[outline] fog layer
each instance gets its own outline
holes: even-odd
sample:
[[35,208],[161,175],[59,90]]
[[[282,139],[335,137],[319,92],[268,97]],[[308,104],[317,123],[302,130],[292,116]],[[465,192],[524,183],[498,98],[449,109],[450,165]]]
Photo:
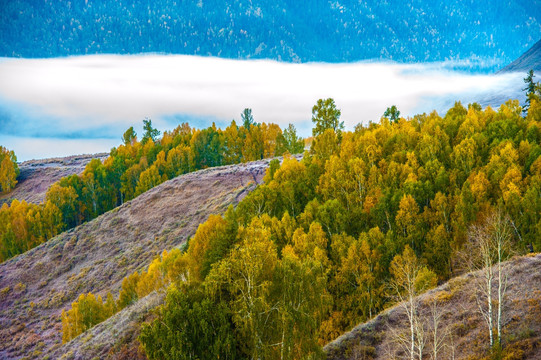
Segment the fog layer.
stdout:
[[319,98],[333,97],[342,112],[342,119],[349,130],[356,124],[378,120],[388,106],[395,104],[404,116],[435,110],[443,114],[457,99],[466,104],[476,101],[485,106],[489,104],[496,106],[507,99],[520,97],[523,74],[475,75],[450,71],[450,63],[436,63],[408,65],[390,63],[366,62],[347,64],[295,64],[270,61],[228,60],[208,57],[155,55],[131,56],[98,55],[49,59],[1,59],[0,67],[0,144],[16,151],[20,160],[87,152],[108,151],[111,146],[117,145],[124,130],[130,126],[141,132],[142,119],[149,116],[159,130],[173,129],[179,122],[187,121],[198,127],[208,127],[213,121],[222,127],[234,119],[238,121],[243,108],[252,108],[256,122],[274,122],[286,127],[289,122],[295,124],[302,136],[310,136],[311,108]]

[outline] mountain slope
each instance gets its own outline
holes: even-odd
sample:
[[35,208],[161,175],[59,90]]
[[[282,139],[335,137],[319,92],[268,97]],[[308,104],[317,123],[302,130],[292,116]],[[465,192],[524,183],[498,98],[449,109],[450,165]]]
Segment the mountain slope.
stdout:
[[301,2],[289,0],[267,1],[218,0],[180,1],[171,0],[120,2],[101,2],[90,0],[84,2],[37,2],[29,0],[2,2],[0,25],[0,56],[31,57],[49,57],[103,53],[131,54],[145,52],[158,52],[217,56],[229,58],[263,58],[287,61],[320,61],[333,62],[356,61],[366,59],[384,59],[405,62],[455,60],[473,57],[488,60],[486,66],[497,68],[517,57],[536,41],[541,30],[541,4],[540,0],[472,1],[435,2],[424,0],[415,0],[407,2],[371,1],[348,2],[326,1]]
[[60,316],[62,309],[67,309],[80,293],[91,292],[104,296],[109,291],[116,294],[125,276],[148,265],[152,258],[164,250],[181,245],[194,233],[198,225],[213,213],[223,213],[229,204],[237,203],[263,176],[269,161],[263,160],[258,162],[208,169],[180,176],[156,187],[119,207],[57,237],[25,253],[0,264],[0,358],[38,357],[61,346],[61,329]]
[[9,202],[14,199],[18,199],[20,201],[24,200],[29,203],[33,203],[38,204],[44,199],[49,186],[64,177],[74,174],[78,174],[82,173],[87,163],[94,158],[98,158],[102,161],[109,156],[106,152],[92,155],[78,155],[60,158],[54,158],[26,161],[19,164],[20,173],[16,187],[8,193],[4,194],[0,194],[0,205],[5,202]]
[[536,72],[541,72],[541,39],[530,48],[530,49],[523,54],[517,59],[507,66],[499,71],[499,73],[518,72],[522,72],[526,73],[530,70],[534,70]]
[[[503,346],[509,359],[541,359],[541,285],[541,254],[532,255],[516,258],[506,263],[504,268],[509,269],[508,296],[504,310]],[[488,342],[486,326],[479,313],[474,295],[475,291],[473,280],[481,275],[477,272],[468,274],[455,278],[433,290],[429,291],[418,298],[421,304],[420,313],[429,316],[431,299],[438,298],[440,302],[439,309],[443,319],[438,330],[443,334],[446,330],[450,333],[444,341],[447,346],[440,352],[440,356],[446,354],[441,358],[470,359],[483,359]],[[367,323],[361,324],[332,342],[326,345],[324,349],[327,353],[329,360],[340,359],[383,359],[402,358],[405,354],[400,352],[400,346],[397,342],[398,334],[408,333],[409,327],[405,312],[399,305],[385,311]],[[430,342],[427,341],[426,351],[430,350]]]

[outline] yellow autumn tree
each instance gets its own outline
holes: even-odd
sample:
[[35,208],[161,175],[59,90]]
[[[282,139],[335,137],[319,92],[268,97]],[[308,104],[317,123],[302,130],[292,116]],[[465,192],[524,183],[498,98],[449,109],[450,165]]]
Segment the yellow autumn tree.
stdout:
[[9,191],[14,188],[17,183],[17,177],[19,174],[19,169],[17,163],[17,159],[13,151],[11,151],[4,147],[0,145],[0,192],[5,193]]
[[63,310],[61,315],[62,321],[62,342],[64,343],[68,342],[79,335],[112,315],[117,310],[111,294],[108,294],[106,302],[103,302],[102,297],[98,295],[97,297],[91,293],[86,294],[81,294],[76,301],[72,302],[72,308],[67,311]]

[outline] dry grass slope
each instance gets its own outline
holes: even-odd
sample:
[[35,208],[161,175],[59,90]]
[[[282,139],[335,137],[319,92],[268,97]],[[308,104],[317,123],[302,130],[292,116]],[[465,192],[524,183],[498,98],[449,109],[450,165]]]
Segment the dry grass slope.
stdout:
[[[67,352],[55,350],[61,347],[61,327],[60,316],[62,309],[67,309],[80,293],[91,292],[104,296],[109,291],[116,295],[124,277],[133,271],[145,268],[155,256],[164,250],[182,245],[195,231],[198,225],[213,213],[223,213],[229,205],[237,202],[261,180],[270,160],[263,160],[257,162],[203,170],[178,177],[150,190],[133,200],[85,224],[61,234],[48,242],[27,252],[0,264],[0,359],[29,358],[44,358],[48,353],[51,359]],[[90,354],[74,349],[70,357],[81,358],[91,358]],[[93,352],[100,358],[110,349],[111,343]],[[142,305],[139,305],[110,319],[112,323]],[[88,342],[88,334],[81,334],[79,341]],[[123,329],[121,323],[112,329]],[[119,332],[114,332],[109,334],[119,337]],[[106,324],[104,328],[112,328]]]
[[136,339],[140,332],[141,324],[152,315],[152,310],[163,303],[165,295],[165,288],[162,292],[154,292],[139,300],[135,303],[124,309],[105,321],[95,326],[71,341],[59,347],[52,348],[42,354],[44,358],[65,360],[72,359],[120,359],[133,360],[137,356],[146,359],[146,356],[139,351],[139,343]]
[[92,155],[78,155],[61,158],[53,158],[38,160],[30,160],[19,164],[20,173],[16,187],[8,193],[4,194],[0,194],[0,205],[5,202],[9,202],[14,199],[23,200],[29,203],[39,203],[44,199],[49,186],[64,177],[74,174],[78,174],[82,173],[86,165],[94,158],[98,158],[102,161],[108,157],[108,153],[101,153]]
[[[504,359],[512,360],[527,359],[541,359],[541,254],[533,254],[528,256],[518,257],[505,264],[509,270],[508,299],[505,304],[509,308],[505,321],[503,343],[505,350]],[[420,296],[421,308],[420,313],[429,313],[429,303],[436,297],[441,303],[440,308],[443,318],[440,330],[447,329],[452,333],[452,337],[446,338],[446,354],[441,353],[439,359],[489,359],[487,351],[488,337],[485,324],[477,311],[472,280],[480,275],[479,273],[469,273],[453,279],[439,287]],[[399,351],[393,333],[407,332],[409,326],[403,309],[398,305],[385,311],[367,323],[361,324],[324,347],[329,360],[340,359],[360,360],[365,359],[402,359],[406,355]]]

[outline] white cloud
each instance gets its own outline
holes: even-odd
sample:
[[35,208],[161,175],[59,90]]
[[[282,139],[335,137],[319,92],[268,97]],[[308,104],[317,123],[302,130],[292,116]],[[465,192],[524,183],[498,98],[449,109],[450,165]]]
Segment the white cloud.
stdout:
[[347,64],[294,64],[269,61],[244,61],[192,56],[160,55],[128,56],[98,55],[48,59],[3,59],[0,64],[0,108],[11,120],[3,123],[14,128],[0,130],[0,134],[24,136],[24,130],[33,129],[32,135],[52,136],[51,132],[63,135],[119,138],[123,130],[132,125],[139,125],[144,117],[151,117],[161,130],[173,127],[165,120],[176,114],[201,119],[214,119],[226,122],[240,118],[240,112],[246,107],[252,108],[255,120],[259,122],[273,122],[283,125],[295,122],[308,136],[310,126],[311,108],[318,98],[333,97],[342,112],[342,119],[350,130],[358,122],[377,121],[388,106],[395,104],[404,116],[435,110],[443,111],[456,100],[470,102],[482,99],[503,99],[517,96],[522,84],[522,74],[490,75],[473,75],[451,72],[447,63],[404,65],[389,63],[366,62]]

